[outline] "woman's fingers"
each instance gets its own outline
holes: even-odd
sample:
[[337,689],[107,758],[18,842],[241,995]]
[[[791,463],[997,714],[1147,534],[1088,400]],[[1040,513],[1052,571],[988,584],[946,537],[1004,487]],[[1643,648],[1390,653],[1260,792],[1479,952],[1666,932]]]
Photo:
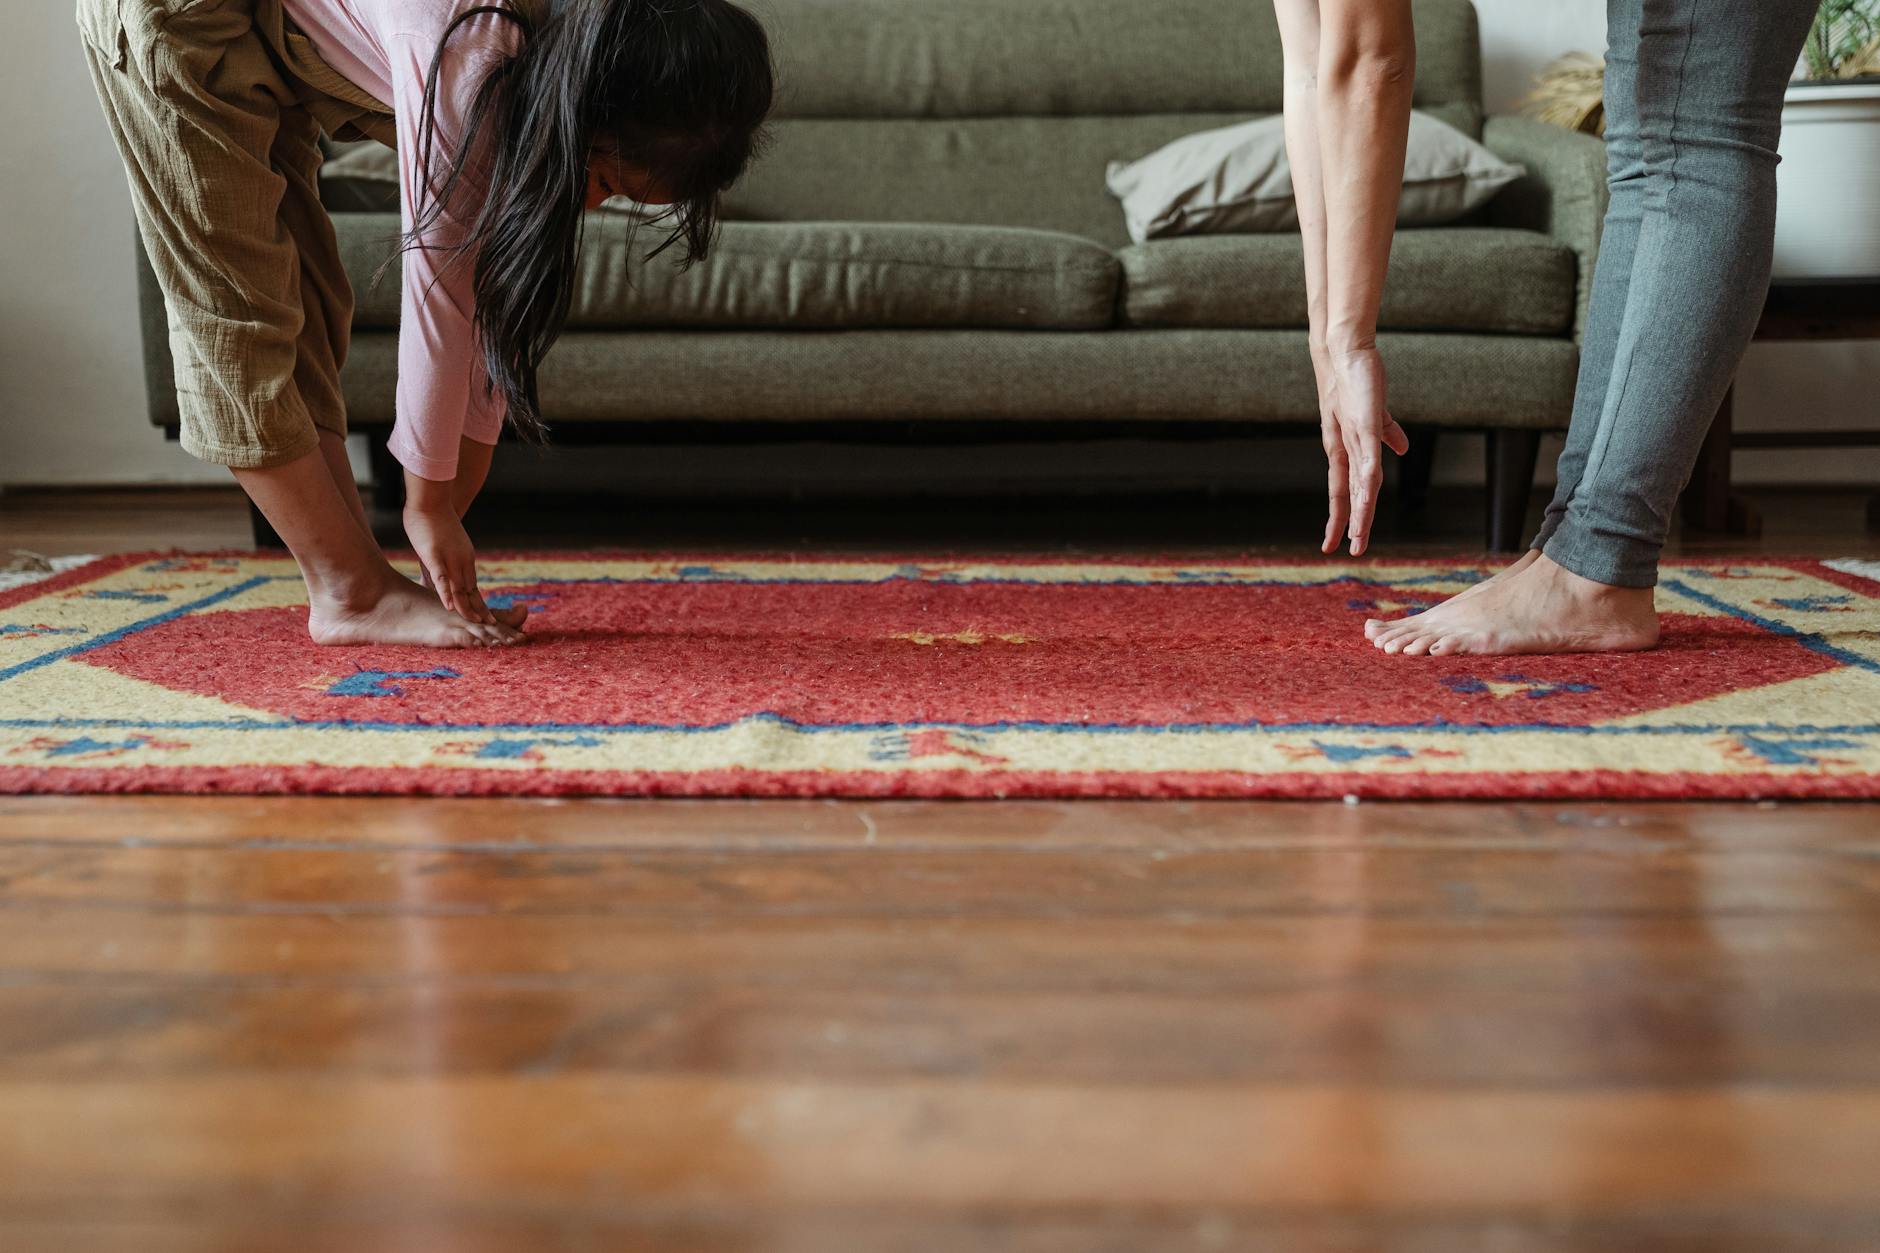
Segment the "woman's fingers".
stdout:
[[1323,553],[1330,554],[1338,548],[1347,524],[1349,505],[1348,460],[1342,440],[1342,433],[1335,421],[1327,420],[1322,426],[1322,446],[1328,463],[1328,521],[1321,548]]
[[1348,438],[1355,446],[1348,475],[1350,516],[1347,531],[1352,556],[1362,555],[1367,545],[1381,479],[1381,467],[1377,435],[1367,430],[1347,431]]
[[1350,479],[1352,489],[1350,538],[1352,556],[1362,555],[1368,547],[1383,476],[1380,446],[1389,448],[1398,455],[1406,454],[1409,446],[1407,435],[1396,421],[1386,412],[1383,418],[1381,439],[1367,430],[1358,434],[1361,450]]
[[1409,444],[1408,435],[1392,416],[1386,413],[1384,419],[1382,437],[1383,443],[1399,456],[1407,454]]
[[1329,502],[1327,527],[1321,547],[1322,552],[1328,555],[1338,550],[1347,526],[1349,514],[1348,491],[1342,454],[1337,462],[1331,467],[1328,476],[1328,494]]
[[1344,423],[1341,428],[1347,462],[1346,485],[1346,524],[1343,537],[1348,542],[1351,553],[1356,556],[1363,499],[1362,479],[1364,471],[1364,454],[1362,437],[1359,430],[1349,423]]
[[1328,469],[1328,517],[1326,530],[1321,549],[1326,555],[1335,552],[1340,545],[1348,523],[1349,513],[1349,490],[1347,482],[1347,464],[1341,450]]

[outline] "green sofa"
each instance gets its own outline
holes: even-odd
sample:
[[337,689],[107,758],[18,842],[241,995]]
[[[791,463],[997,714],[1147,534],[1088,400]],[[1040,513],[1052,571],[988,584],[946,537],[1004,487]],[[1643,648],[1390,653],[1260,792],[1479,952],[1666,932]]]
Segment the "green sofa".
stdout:
[[[603,211],[590,218],[572,323],[542,373],[543,404],[560,441],[664,439],[708,427],[725,439],[777,433],[986,440],[1048,432],[1188,435],[1316,425],[1299,242],[1295,234],[1176,239],[1132,246],[1103,176],[1109,160],[1134,158],[1182,135],[1280,109],[1282,59],[1270,3],[1251,0],[759,0],[778,53],[783,92],[768,154],[728,199],[728,222],[711,260],[683,273],[661,260],[639,269],[625,215]],[[1476,16],[1468,0],[1419,0],[1417,105],[1530,171],[1462,225],[1399,232],[1381,322],[1395,414],[1411,429],[1488,431],[1492,548],[1519,544],[1540,432],[1565,427],[1606,191],[1600,142],[1521,118],[1483,116]],[[397,220],[385,212],[389,187],[335,178],[326,189],[360,299],[345,383],[354,426],[370,436],[378,460],[393,416],[397,283],[369,284]],[[145,274],[146,338],[152,419],[173,429],[175,410],[160,303]]]

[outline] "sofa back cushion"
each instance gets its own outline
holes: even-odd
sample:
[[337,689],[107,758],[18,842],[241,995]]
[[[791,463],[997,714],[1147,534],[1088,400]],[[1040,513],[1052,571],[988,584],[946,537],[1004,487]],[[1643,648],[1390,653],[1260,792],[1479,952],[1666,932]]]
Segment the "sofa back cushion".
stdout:
[[[1100,330],[1115,325],[1121,274],[1119,259],[1109,250],[1078,236],[993,226],[874,223],[726,223],[707,261],[681,269],[670,254],[647,262],[644,255],[662,241],[663,231],[630,229],[626,215],[604,210],[589,215],[567,327],[574,332],[642,328],[705,330]],[[397,214],[346,213],[334,217],[340,251],[356,293],[355,329],[391,330],[400,323],[402,275],[395,265],[376,284],[371,277],[387,256],[399,224]]]
[[[1270,0],[754,0],[773,38],[781,74],[771,151],[727,198],[730,216],[758,220],[946,221],[1068,231],[1117,245],[1126,242],[1121,214],[1104,187],[1104,169],[1112,160],[1131,160],[1188,133],[1280,111],[1283,93],[1281,50]],[[1481,133],[1480,59],[1471,0],[1417,0],[1417,106],[1474,137]]]

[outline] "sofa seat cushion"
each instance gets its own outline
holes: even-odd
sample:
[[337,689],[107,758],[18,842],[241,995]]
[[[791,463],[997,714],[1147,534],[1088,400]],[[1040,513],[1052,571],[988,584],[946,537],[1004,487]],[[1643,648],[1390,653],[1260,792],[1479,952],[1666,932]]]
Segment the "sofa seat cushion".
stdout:
[[[1304,330],[1194,330],[1081,332],[913,331],[773,333],[635,330],[582,332],[565,336],[543,364],[541,402],[558,429],[587,421],[893,422],[918,421],[1204,422],[1318,424],[1317,398]],[[1566,427],[1570,414],[1579,351],[1566,337],[1387,332],[1379,345],[1390,367],[1391,409],[1401,422],[1457,429]],[[343,377],[351,418],[360,427],[390,425],[394,414],[397,337],[380,332],[357,337]]]
[[[1385,329],[1466,331],[1519,334],[1562,334],[1571,328],[1576,294],[1576,259],[1571,250],[1540,233],[1505,229],[1462,227],[1399,231],[1394,240],[1379,325]],[[1124,321],[1136,327],[1261,329],[1302,327],[1308,323],[1301,240],[1296,233],[1197,237],[1153,241],[1120,250],[1124,279]]]
[[[1044,231],[977,226],[850,223],[726,223],[707,260],[682,271],[669,252],[647,262],[644,255],[665,237],[660,226],[631,232],[625,214],[602,212],[589,217],[568,326],[572,330],[644,328],[729,330],[954,329],[1090,330],[1114,325],[1121,266],[1108,248],[1076,236]],[[342,245],[361,300],[357,324],[380,329],[397,325],[396,266],[373,291],[362,280],[385,257],[386,222],[375,229],[342,219]]]

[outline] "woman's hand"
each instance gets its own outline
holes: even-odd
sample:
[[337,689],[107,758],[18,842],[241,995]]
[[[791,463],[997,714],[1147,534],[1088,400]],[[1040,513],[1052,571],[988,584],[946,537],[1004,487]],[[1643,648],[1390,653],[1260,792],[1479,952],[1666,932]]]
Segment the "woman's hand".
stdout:
[[451,482],[433,482],[407,473],[407,501],[403,514],[405,532],[432,587],[445,607],[468,621],[492,625],[498,621],[481,596],[478,586],[474,546],[461,522]]
[[1338,549],[1342,535],[1349,540],[1351,556],[1361,556],[1368,546],[1382,475],[1381,446],[1401,455],[1408,451],[1408,437],[1386,408],[1386,371],[1375,347],[1336,351],[1314,344],[1312,354],[1319,393],[1322,444],[1328,460],[1328,523],[1321,550],[1328,555]]
[[1328,461],[1328,524],[1321,551],[1336,552],[1342,533],[1356,557],[1368,546],[1382,470],[1380,446],[1406,452],[1408,440],[1386,409],[1385,369],[1375,347],[1375,335],[1400,195],[1415,72],[1415,39],[1410,0],[1274,0],[1285,60],[1285,129],[1303,245],[1311,351],[1318,388],[1323,444]]

